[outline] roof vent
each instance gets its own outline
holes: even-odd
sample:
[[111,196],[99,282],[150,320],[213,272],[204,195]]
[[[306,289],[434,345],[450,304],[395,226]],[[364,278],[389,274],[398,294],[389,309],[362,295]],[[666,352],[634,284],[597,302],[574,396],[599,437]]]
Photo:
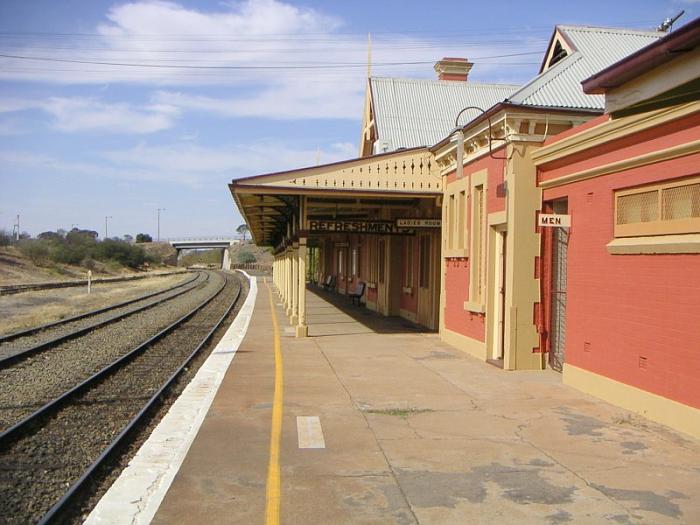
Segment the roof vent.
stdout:
[[462,81],[466,82],[470,71],[474,64],[470,62],[465,58],[454,58],[446,57],[434,64],[434,68],[438,75],[438,80]]

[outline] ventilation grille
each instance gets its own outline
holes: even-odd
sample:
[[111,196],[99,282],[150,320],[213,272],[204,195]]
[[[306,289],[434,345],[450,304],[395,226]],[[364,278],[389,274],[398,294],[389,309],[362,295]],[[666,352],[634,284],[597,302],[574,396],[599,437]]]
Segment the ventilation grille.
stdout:
[[662,200],[663,220],[671,220],[695,218],[700,218],[700,183],[685,185],[662,190]]
[[658,220],[658,190],[638,193],[618,197],[617,206],[617,224],[628,224],[649,222]]

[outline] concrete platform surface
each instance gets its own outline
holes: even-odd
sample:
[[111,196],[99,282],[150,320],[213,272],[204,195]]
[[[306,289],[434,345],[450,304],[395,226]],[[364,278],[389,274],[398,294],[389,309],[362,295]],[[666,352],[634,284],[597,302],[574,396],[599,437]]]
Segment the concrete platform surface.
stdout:
[[[296,339],[288,328],[277,294],[272,293],[275,312],[280,322],[284,380],[280,461],[281,481],[280,522],[286,524],[441,524],[700,523],[700,443],[563,385],[555,372],[505,372],[441,343],[436,334],[420,332],[401,320],[380,318],[340,297],[332,298],[317,292],[308,294],[310,338]],[[275,369],[269,283],[258,282],[258,295],[249,328],[191,448],[153,520],[155,524],[200,523],[264,523]]]

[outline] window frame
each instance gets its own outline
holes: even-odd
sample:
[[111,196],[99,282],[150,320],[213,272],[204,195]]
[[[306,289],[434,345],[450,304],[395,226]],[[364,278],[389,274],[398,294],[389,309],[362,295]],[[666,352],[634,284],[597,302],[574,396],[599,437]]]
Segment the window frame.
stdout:
[[465,258],[469,256],[470,234],[468,227],[470,192],[470,176],[465,176],[448,184],[445,191],[447,206],[447,211],[443,227],[444,253],[444,258]]
[[[663,219],[663,191],[678,187],[700,184],[700,175],[688,177],[630,188],[614,190],[613,195],[614,202],[613,211],[613,233],[615,238],[691,234],[700,233],[700,217],[695,217],[680,219]],[[656,200],[657,214],[657,219],[652,221],[623,224],[618,223],[619,198],[633,195],[656,191],[657,194]]]

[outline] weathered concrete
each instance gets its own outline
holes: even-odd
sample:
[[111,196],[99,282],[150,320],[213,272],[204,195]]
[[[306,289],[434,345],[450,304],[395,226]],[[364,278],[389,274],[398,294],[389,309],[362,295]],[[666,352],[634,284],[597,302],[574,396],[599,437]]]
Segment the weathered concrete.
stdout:
[[[435,334],[421,333],[403,321],[382,319],[337,297],[332,300],[343,304],[342,310],[317,295],[308,294],[309,338],[296,339],[294,327],[282,327],[285,388],[281,459],[282,483],[281,523],[298,524],[359,523],[365,524],[564,523],[700,523],[700,443],[564,386],[555,372],[506,372],[483,363],[441,343]],[[274,373],[271,322],[266,285],[261,282],[255,311],[247,334],[195,441],[153,522],[158,523],[263,523]],[[296,416],[319,416],[326,448],[299,449]],[[285,320],[282,305],[276,304],[278,319]]]

